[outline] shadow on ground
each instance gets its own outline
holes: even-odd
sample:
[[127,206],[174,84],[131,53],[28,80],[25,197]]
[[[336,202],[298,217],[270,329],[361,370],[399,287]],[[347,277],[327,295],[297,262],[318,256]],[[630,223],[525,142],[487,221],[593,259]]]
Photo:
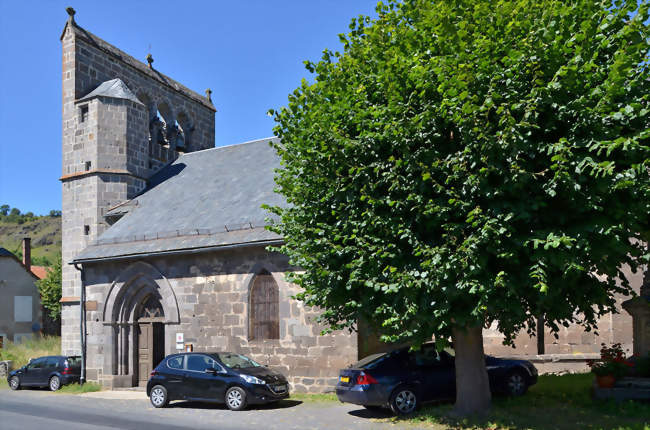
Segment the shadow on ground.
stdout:
[[379,419],[390,418],[394,416],[392,412],[388,409],[367,409],[363,408],[363,409],[348,411],[348,414],[358,418],[369,419]]
[[[227,405],[220,403],[200,402],[194,401],[178,401],[169,404],[168,408],[191,409],[202,409],[207,410],[211,409],[216,410],[228,410]],[[276,402],[262,405],[251,405],[247,406],[246,410],[256,409],[257,410],[274,410],[291,408],[299,405],[303,403],[302,401],[292,400],[281,400]]]

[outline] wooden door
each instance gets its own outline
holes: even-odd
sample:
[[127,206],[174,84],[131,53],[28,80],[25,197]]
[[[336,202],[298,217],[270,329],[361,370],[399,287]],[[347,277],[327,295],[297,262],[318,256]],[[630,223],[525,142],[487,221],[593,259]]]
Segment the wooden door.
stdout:
[[148,379],[153,368],[153,352],[154,348],[153,346],[154,342],[153,323],[140,323],[138,326],[138,377],[140,386],[146,386]]

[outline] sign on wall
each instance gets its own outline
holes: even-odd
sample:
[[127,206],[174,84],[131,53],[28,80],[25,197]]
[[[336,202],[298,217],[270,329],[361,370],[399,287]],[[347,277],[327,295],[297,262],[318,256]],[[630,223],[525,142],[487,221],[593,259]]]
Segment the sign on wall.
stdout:
[[176,349],[179,350],[183,350],[184,348],[184,334],[182,333],[176,333]]

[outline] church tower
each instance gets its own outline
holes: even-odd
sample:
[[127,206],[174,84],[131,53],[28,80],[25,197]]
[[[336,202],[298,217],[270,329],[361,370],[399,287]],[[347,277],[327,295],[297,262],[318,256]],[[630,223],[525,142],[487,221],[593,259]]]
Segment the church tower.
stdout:
[[214,147],[214,107],[210,98],[210,89],[203,97],[156,70],[151,56],[146,57],[148,64],[144,64],[77,25],[74,18],[75,9],[67,8],[69,16],[61,36],[63,54],[62,81],[63,98],[62,121],[62,248],[63,267],[62,292],[62,354],[80,354],[79,309],[81,290],[80,272],[69,264],[79,252],[95,240],[109,225],[105,216],[109,210],[132,198],[145,189],[148,179],[163,166],[176,159],[180,154]]

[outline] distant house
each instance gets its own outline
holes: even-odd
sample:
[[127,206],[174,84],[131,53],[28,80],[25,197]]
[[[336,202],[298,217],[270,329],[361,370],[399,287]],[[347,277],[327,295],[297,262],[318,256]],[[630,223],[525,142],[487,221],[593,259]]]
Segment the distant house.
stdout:
[[0,247],[0,338],[2,342],[6,340],[17,342],[31,338],[42,329],[42,310],[38,288],[35,283],[40,278],[31,271],[31,252],[30,241],[27,237],[23,242],[23,259],[22,263],[12,252]]

